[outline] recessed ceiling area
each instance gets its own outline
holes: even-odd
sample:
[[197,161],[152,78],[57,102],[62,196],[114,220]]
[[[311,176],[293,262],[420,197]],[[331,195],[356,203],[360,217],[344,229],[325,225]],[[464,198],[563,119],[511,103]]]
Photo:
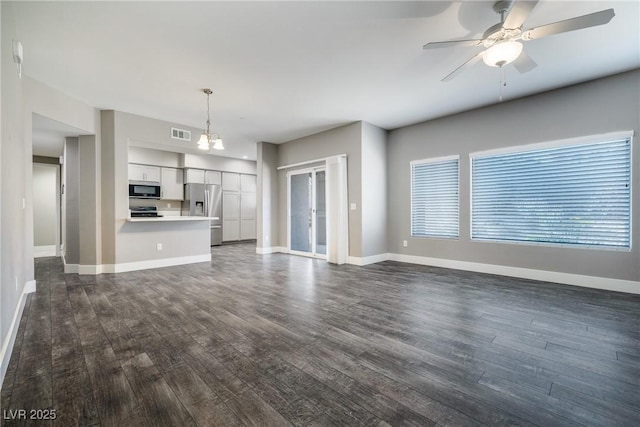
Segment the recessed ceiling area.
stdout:
[[33,155],[49,157],[60,157],[63,153],[64,143],[66,137],[76,137],[80,135],[86,135],[87,132],[43,116],[33,113],[32,124]]
[[[114,109],[204,129],[206,118],[206,102],[200,89],[211,87],[211,130],[223,136],[225,147],[224,156],[255,159],[257,141],[280,143],[361,119],[387,130],[499,102],[500,70],[478,63],[448,83],[440,80],[479,51],[475,47],[422,51],[423,44],[434,41],[481,37],[485,29],[501,21],[489,2],[199,2],[14,2],[15,36],[24,45],[24,74],[100,109]],[[529,28],[614,7],[615,16],[609,24],[525,42],[524,50],[539,66],[524,75],[509,65],[504,68],[507,85],[503,90],[504,100],[508,100],[640,67],[640,3],[636,1],[540,1],[522,26]]]

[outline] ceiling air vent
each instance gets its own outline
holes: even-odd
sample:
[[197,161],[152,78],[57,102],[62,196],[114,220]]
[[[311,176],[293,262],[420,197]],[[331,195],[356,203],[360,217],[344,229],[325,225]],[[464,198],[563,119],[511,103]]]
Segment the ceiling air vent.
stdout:
[[175,128],[171,128],[171,136],[173,139],[177,139],[187,141],[191,141],[191,132],[187,130],[184,130]]

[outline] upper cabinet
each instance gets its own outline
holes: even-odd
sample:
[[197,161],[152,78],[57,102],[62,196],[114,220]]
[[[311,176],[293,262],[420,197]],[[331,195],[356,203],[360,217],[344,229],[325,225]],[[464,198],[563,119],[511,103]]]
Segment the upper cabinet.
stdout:
[[251,192],[255,193],[256,191],[256,176],[254,175],[250,175],[242,174],[241,177],[241,191],[244,192]]
[[135,164],[129,164],[128,167],[129,180],[134,181],[160,182],[160,168],[156,166],[151,166]]
[[222,182],[221,173],[220,171],[216,171],[209,170],[205,171],[205,183],[208,184],[212,184],[221,185]]
[[166,200],[183,200],[184,198],[183,172],[181,169],[171,168],[163,168],[161,170],[161,199]]
[[200,169],[184,169],[184,183],[186,184],[190,183],[194,183],[205,184],[205,171]]
[[240,191],[240,174],[236,173],[222,172],[222,187],[223,191]]

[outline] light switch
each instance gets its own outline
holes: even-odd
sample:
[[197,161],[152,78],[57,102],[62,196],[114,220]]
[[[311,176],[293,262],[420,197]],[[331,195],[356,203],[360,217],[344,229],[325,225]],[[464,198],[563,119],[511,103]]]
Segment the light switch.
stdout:
[[350,206],[350,210],[356,210],[357,208],[357,207],[356,203],[351,203]]

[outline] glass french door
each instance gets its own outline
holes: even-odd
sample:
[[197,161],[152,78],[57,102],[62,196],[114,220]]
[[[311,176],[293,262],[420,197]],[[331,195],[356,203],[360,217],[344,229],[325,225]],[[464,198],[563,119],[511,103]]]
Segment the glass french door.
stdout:
[[326,258],[327,243],[326,238],[326,171],[322,168],[291,172],[289,176],[289,253],[322,258]]

